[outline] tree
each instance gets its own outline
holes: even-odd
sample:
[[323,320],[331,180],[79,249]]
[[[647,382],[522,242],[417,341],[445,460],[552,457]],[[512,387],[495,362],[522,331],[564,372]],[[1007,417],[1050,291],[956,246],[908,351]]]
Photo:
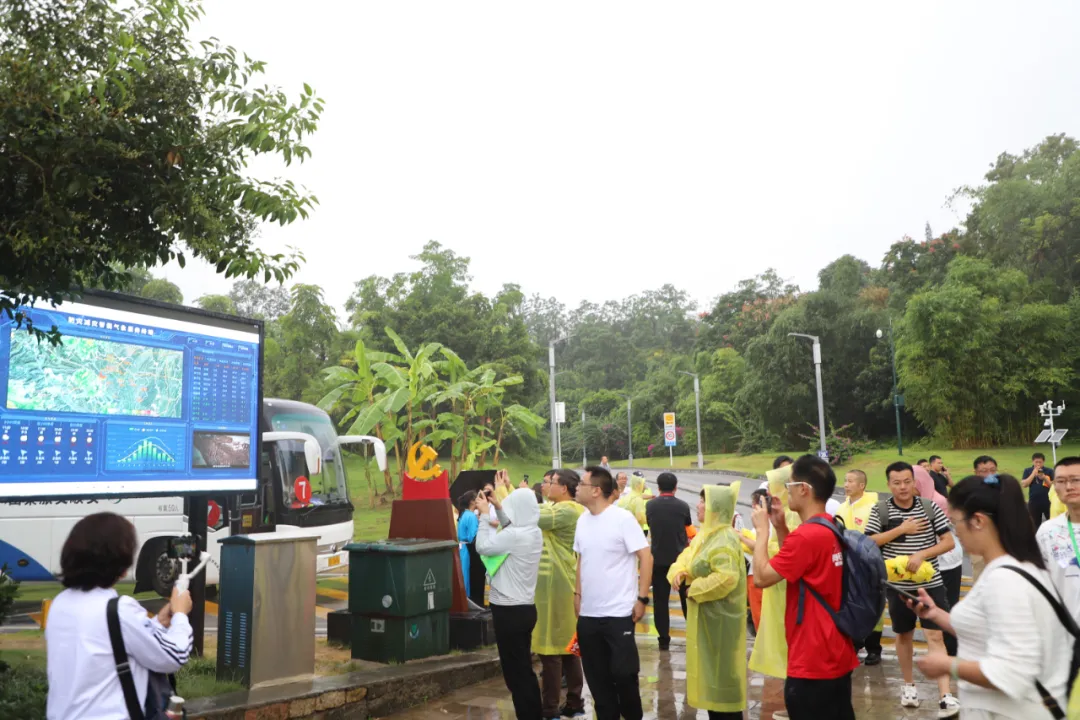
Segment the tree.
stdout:
[[1022,270],[996,268],[985,260],[961,257],[952,262],[944,284],[922,291],[910,300],[896,341],[900,381],[909,406],[921,423],[938,439],[958,447],[976,447],[1007,443],[1030,443],[1039,425],[1036,407],[1047,398],[1070,389],[1076,376],[1076,319],[1069,306],[1038,302]]
[[257,280],[243,280],[235,283],[229,292],[228,296],[235,305],[237,314],[243,317],[272,321],[277,319],[288,312],[290,301],[289,292],[283,285],[271,286]]
[[[318,402],[318,407],[330,413],[343,406],[348,409],[341,421],[342,428],[348,426],[346,434],[369,434],[374,431],[378,439],[387,440],[382,425],[386,417],[386,408],[383,398],[376,398],[376,391],[379,386],[379,377],[371,370],[375,363],[384,363],[393,358],[388,354],[367,349],[362,340],[357,340],[352,358],[356,369],[339,366],[333,366],[325,369],[324,374],[335,387]],[[393,494],[394,488],[389,466],[385,471],[385,486],[388,493]],[[369,476],[370,508],[375,506],[375,492]]]
[[299,400],[316,400],[320,395],[319,374],[322,369],[339,361],[333,355],[335,341],[339,333],[335,310],[324,301],[322,289],[317,285],[298,284],[292,287],[290,309],[272,331],[281,353],[275,366],[267,362],[267,386],[264,392],[265,396]]
[[191,22],[203,15],[199,0],[83,0],[79,3],[5,0],[0,13],[0,265],[0,310],[15,318],[17,307],[37,300],[60,301],[79,288],[98,283],[107,289],[121,289],[130,279],[122,268],[149,267],[175,259],[182,267],[188,255],[203,258],[227,276],[283,280],[297,269],[301,255],[267,255],[251,242],[258,222],[289,223],[307,214],[317,201],[287,181],[267,181],[247,174],[247,162],[256,155],[275,154],[288,163],[311,155],[303,140],[314,131],[324,105],[307,84],[295,105],[281,90],[252,84],[265,65],[212,40],[193,47],[186,37]]
[[154,278],[148,281],[143,286],[139,294],[144,298],[177,305],[183,305],[183,294],[177,285],[167,280]]
[[204,295],[196,300],[196,304],[201,308],[208,311],[224,314],[233,315],[237,315],[237,309],[231,298],[225,295]]

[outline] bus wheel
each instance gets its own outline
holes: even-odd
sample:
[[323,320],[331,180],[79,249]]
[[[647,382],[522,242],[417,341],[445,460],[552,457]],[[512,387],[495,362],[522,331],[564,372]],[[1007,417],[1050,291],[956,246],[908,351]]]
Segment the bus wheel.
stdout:
[[179,564],[167,556],[168,540],[164,538],[159,538],[145,544],[139,562],[139,576],[137,585],[145,589],[151,589],[161,597],[166,598],[170,597],[173,586],[179,574]]

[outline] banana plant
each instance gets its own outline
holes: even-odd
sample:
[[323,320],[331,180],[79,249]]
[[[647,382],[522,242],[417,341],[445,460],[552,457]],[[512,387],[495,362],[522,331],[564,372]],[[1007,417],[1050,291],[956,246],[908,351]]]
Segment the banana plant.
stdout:
[[[391,360],[394,356],[388,353],[368,349],[361,339],[356,344],[352,356],[356,369],[340,366],[330,367],[324,370],[325,378],[336,384],[316,405],[327,413],[344,404],[349,408],[341,420],[342,428],[350,423],[346,434],[366,435],[373,433],[385,443],[389,442],[384,432],[383,422],[386,418],[381,395],[376,396],[376,390],[379,386],[379,378],[373,371],[373,365]],[[389,467],[384,472],[386,491],[393,494],[393,482]],[[374,504],[374,487],[369,483],[372,507]]]
[[524,434],[531,438],[536,438],[538,432],[546,423],[545,419],[520,404],[515,404],[505,407],[500,404],[497,409],[499,414],[498,421],[498,427],[493,464],[498,467],[500,453],[506,455],[502,448],[503,441],[507,433],[512,436],[521,439]]

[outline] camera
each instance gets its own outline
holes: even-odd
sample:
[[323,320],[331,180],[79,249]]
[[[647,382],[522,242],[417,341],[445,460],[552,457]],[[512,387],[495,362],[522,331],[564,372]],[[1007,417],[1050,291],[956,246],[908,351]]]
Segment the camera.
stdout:
[[199,554],[198,548],[196,540],[192,535],[170,538],[168,542],[167,555],[170,559],[195,559]]
[[529,479],[529,475],[528,474],[524,474],[523,477],[524,481],[526,481],[526,483]]

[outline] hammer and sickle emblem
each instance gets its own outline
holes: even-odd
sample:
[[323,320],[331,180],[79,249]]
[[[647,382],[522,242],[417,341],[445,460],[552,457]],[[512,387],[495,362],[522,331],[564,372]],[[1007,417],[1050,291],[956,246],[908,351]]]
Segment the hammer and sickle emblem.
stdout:
[[437,463],[437,452],[430,446],[422,446],[420,442],[416,442],[411,447],[407,457],[407,468],[409,476],[415,480],[424,481],[437,477],[442,473],[442,468]]

